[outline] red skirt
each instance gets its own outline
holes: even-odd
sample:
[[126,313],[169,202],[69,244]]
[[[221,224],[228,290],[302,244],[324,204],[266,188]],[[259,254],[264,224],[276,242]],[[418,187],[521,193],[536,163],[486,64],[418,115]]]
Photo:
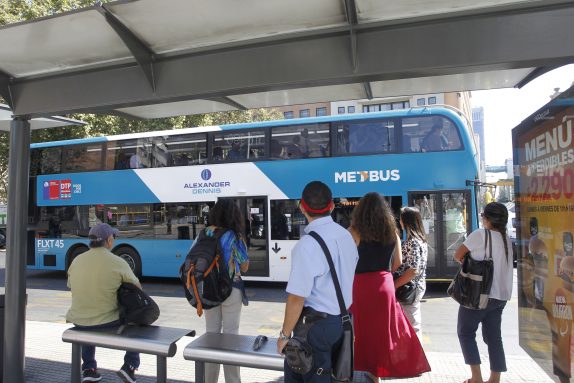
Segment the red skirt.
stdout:
[[431,370],[422,347],[416,334],[395,298],[395,289],[392,274],[386,271],[378,272],[363,273],[355,275],[353,287],[353,303],[351,309],[353,317],[355,340],[354,367],[356,371],[366,371],[378,377],[414,377]]

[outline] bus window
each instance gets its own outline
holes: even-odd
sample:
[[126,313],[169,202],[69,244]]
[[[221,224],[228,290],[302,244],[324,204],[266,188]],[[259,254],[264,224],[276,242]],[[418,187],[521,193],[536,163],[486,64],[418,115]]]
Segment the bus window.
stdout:
[[152,167],[186,166],[193,165],[200,165],[206,163],[207,149],[207,143],[206,134],[188,134],[184,135],[171,136],[161,137],[163,136],[153,138],[151,153]]
[[150,154],[152,146],[152,138],[139,138],[139,139],[115,141],[109,141],[106,156],[106,170],[134,169],[150,167]]
[[252,130],[250,131],[232,131],[228,132],[214,133],[212,137],[212,160],[216,162],[220,161],[231,162],[248,160],[252,160],[266,156],[265,149],[265,130]]
[[62,147],[49,147],[47,148],[40,148],[31,150],[31,156],[30,175],[33,176],[38,175],[57,174],[61,172],[61,159]]
[[297,240],[304,235],[304,229],[307,224],[305,216],[300,211],[298,206],[299,200],[274,200],[270,201],[271,209],[271,240]]
[[155,235],[157,239],[192,239],[196,238],[200,231],[206,227],[207,223],[207,219],[210,209],[214,204],[214,202],[197,202],[193,203],[180,203],[156,204],[153,206],[154,228]]
[[[121,238],[136,238],[141,239],[153,237],[152,222],[152,218],[150,210],[150,205],[144,204],[142,205],[108,205],[107,207],[105,216],[109,223],[120,231],[119,236]],[[90,220],[90,226],[94,226],[91,218]],[[95,216],[99,219],[99,214]]]
[[362,122],[354,121],[335,123],[337,142],[337,154],[360,154],[390,152],[396,151],[394,122],[391,120],[375,120]]
[[355,207],[358,205],[360,198],[334,198],[335,207],[332,213],[333,219],[336,222],[346,229],[350,227],[352,218],[352,213]]
[[446,248],[446,260],[448,266],[457,266],[453,258],[456,251],[464,241],[467,235],[467,217],[466,200],[463,193],[449,193],[442,195],[443,201],[442,207],[443,213],[444,231],[444,236],[443,240]]
[[424,117],[402,118],[402,139],[404,152],[421,152],[444,151],[458,150],[462,149],[462,145],[459,133],[456,127],[451,121],[444,117],[440,116],[422,116]]
[[270,157],[273,159],[289,159],[304,158],[325,157],[329,156],[329,128],[328,124],[310,124],[306,125],[300,125],[280,127],[272,129],[271,138],[271,153]]
[[62,172],[80,172],[101,170],[102,166],[102,144],[96,144],[64,146],[62,154]]

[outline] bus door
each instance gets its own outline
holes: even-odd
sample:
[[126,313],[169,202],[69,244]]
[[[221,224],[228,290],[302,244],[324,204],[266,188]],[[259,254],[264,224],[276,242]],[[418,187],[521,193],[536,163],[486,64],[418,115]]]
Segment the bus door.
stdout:
[[452,278],[458,269],[459,265],[453,258],[454,254],[471,230],[471,209],[470,190],[454,190],[452,191],[424,192],[409,192],[409,206],[417,207],[421,213],[428,244],[428,256],[426,274],[428,279],[440,280]]
[[269,255],[267,235],[268,229],[267,197],[240,197],[236,198],[230,198],[236,203],[243,215],[245,220],[244,225],[245,226],[243,236],[246,242],[250,264],[248,272],[242,274],[246,276],[252,276],[265,277],[269,276]]

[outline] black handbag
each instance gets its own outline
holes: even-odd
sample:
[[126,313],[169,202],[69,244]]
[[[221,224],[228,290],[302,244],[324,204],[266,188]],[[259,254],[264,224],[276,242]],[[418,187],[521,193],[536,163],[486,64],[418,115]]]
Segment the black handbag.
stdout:
[[293,331],[293,337],[290,338],[284,349],[285,359],[290,368],[296,373],[303,375],[308,373],[313,367],[313,352],[312,348],[307,341],[307,337],[310,330],[315,324],[318,321],[327,317],[327,314],[316,311],[309,307],[304,307],[302,313],[297,322]]
[[397,300],[401,303],[405,305],[412,305],[416,299],[417,291],[417,286],[413,281],[409,281],[395,290],[395,296]]
[[309,233],[320,245],[324,253],[329,265],[340,308],[343,330],[341,342],[337,350],[333,351],[332,369],[331,373],[333,381],[349,382],[353,382],[354,344],[354,336],[351,318],[346,308],[338,278],[329,249],[323,239],[315,231]]
[[[461,266],[447,290],[448,294],[461,305],[470,309],[483,309],[487,307],[493,276],[492,243],[491,234],[489,230],[485,230],[485,258],[481,261],[473,259],[469,252],[465,255]],[[487,253],[487,245],[489,250]]]

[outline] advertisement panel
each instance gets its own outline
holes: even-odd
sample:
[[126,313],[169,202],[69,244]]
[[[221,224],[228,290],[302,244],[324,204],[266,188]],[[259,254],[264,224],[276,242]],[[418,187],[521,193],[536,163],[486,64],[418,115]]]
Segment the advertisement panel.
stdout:
[[574,89],[572,88],[539,110],[513,130],[518,247],[519,254],[518,271],[520,345],[558,382],[570,382],[573,360],[572,308],[574,304],[574,258],[572,249],[574,228],[574,160],[573,132],[574,118]]

